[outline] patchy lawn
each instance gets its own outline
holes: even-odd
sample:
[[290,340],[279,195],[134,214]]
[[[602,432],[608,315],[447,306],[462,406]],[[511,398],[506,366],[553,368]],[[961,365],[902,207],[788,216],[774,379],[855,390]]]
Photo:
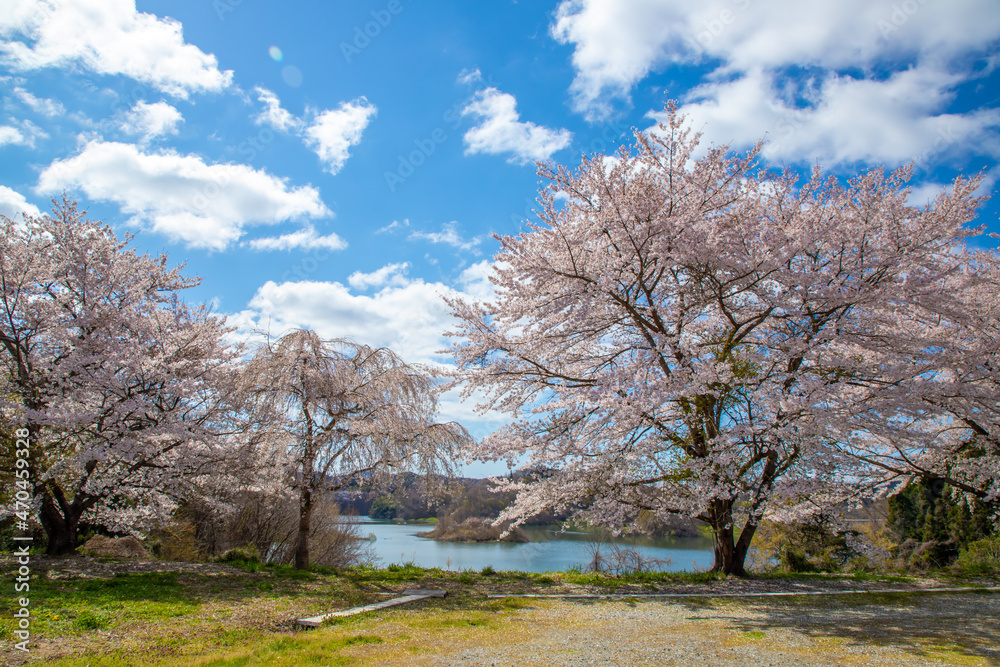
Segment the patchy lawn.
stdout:
[[[654,592],[704,593],[705,598],[680,601],[638,603],[645,608],[693,609],[738,604],[741,610],[780,608],[792,602],[711,602],[711,594],[778,591],[909,589],[970,583],[921,579],[891,575],[765,577],[743,580],[722,578],[707,574],[643,574],[621,577],[583,573],[455,572],[397,564],[383,569],[353,568],[339,573],[327,570],[301,572],[285,567],[198,565],[149,562],[138,564],[82,558],[58,560],[34,558],[31,586],[32,650],[27,657],[13,650],[13,591],[0,601],[0,637],[4,661],[12,665],[39,661],[59,665],[327,665],[412,663],[421,659],[483,648],[536,643],[553,617],[584,614],[588,604],[534,599],[486,599],[489,593],[616,593],[635,597]],[[448,589],[448,598],[420,601],[400,608],[343,619],[317,630],[302,630],[293,623],[298,618],[388,599],[408,588]],[[803,602],[825,612],[869,614],[884,607],[905,611],[934,596],[867,594]],[[730,624],[733,646],[762,646],[772,639],[768,624]],[[933,636],[934,650],[950,658],[990,658],[986,653],[950,644],[944,634]],[[12,580],[12,562],[0,559],[5,579]],[[997,581],[983,580],[975,583],[996,585]],[[794,616],[770,614],[786,621]],[[913,632],[924,625],[906,626]]]

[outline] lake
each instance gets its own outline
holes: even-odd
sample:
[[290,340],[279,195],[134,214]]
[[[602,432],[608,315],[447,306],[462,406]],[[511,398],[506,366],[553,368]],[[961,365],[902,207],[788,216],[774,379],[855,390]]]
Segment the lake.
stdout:
[[[399,524],[375,521],[366,516],[358,517],[362,524],[359,531],[360,535],[374,534],[376,539],[370,543],[382,566],[411,562],[422,567],[436,567],[449,570],[480,570],[488,566],[498,570],[515,570],[532,572],[563,571],[576,566],[585,568],[593,556],[593,538],[590,534],[577,532],[560,533],[557,529],[542,527],[524,527],[531,541],[527,543],[466,543],[437,541],[420,537],[420,533],[430,531],[434,526],[425,524]],[[710,569],[714,561],[711,539],[702,538],[670,538],[624,537],[610,538],[602,550],[605,554],[610,553],[610,543],[635,549],[644,557],[663,560],[656,569],[664,571],[689,571]]]

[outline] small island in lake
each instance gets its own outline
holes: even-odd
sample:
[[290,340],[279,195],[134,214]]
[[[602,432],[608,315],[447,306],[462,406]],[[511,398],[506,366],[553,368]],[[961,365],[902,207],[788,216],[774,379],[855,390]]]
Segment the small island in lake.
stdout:
[[524,543],[529,541],[527,534],[519,527],[515,527],[506,535],[501,537],[506,527],[494,526],[491,520],[474,517],[470,517],[458,523],[447,521],[441,521],[435,529],[420,535],[427,538],[442,541],[467,542],[505,542]]

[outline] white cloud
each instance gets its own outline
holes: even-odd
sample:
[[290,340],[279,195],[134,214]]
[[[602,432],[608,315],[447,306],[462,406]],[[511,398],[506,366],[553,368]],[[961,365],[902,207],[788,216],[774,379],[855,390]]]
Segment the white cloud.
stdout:
[[31,216],[41,216],[42,214],[38,207],[28,202],[24,196],[10,188],[0,185],[0,214],[4,215],[12,219],[26,213]]
[[265,88],[257,86],[255,90],[259,101],[264,104],[264,108],[255,119],[256,123],[269,126],[279,131],[286,132],[293,130],[299,130],[303,125],[302,121],[280,106],[280,101],[276,94]]
[[907,204],[918,207],[923,206],[932,202],[941,194],[949,189],[948,185],[943,183],[928,182],[917,186],[912,186],[907,200]]
[[352,294],[350,288],[338,282],[324,282],[312,281],[277,283],[269,281],[259,288],[246,309],[230,321],[245,331],[270,329],[273,336],[294,328],[311,328],[325,338],[346,337],[371,345],[390,347],[410,362],[440,364],[442,357],[436,353],[448,344],[443,332],[453,325],[449,309],[442,299],[443,295],[455,293],[452,289],[440,283],[425,283],[419,280],[400,285],[389,285],[372,296]]
[[19,35],[24,41],[10,39],[0,42],[0,58],[14,69],[27,71],[47,67],[81,66],[99,74],[128,76],[173,96],[185,98],[191,93],[222,90],[231,84],[232,71],[219,71],[217,58],[184,41],[181,24],[175,20],[136,11],[135,0],[13,0],[0,16],[0,37],[11,38]]
[[467,267],[463,270],[457,282],[462,292],[478,300],[492,300],[495,295],[494,287],[489,278],[493,272],[494,263],[488,260],[483,260]]
[[0,146],[8,144],[21,145],[25,145],[27,140],[18,128],[12,126],[0,125]]
[[976,73],[969,63],[990,55],[1000,34],[1000,14],[993,0],[957,0],[947,3],[914,0],[907,2],[845,0],[833,4],[794,0],[706,0],[697,4],[680,0],[562,0],[551,29],[554,38],[574,47],[573,62],[577,75],[571,87],[574,107],[593,121],[611,114],[616,100],[627,102],[632,88],[650,73],[677,64],[715,66],[697,87],[682,97],[682,109],[709,142],[746,146],[767,135],[766,157],[775,161],[843,163],[863,161],[897,164],[915,160],[921,168],[974,154],[1000,157],[1000,112],[990,108],[953,111],[958,89],[989,72],[992,60]]
[[[906,203],[911,206],[920,207],[932,203],[939,195],[952,191],[953,183],[942,183],[930,181],[918,182],[914,179],[911,183]],[[1000,177],[1000,170],[996,168],[981,173],[982,179],[974,194],[978,196],[989,197],[994,194],[994,187]]]
[[388,233],[393,233],[398,230],[411,227],[408,219],[404,219],[402,222],[395,220],[391,223],[376,230],[375,234]]
[[557,8],[550,34],[562,44],[572,43],[575,47],[572,61],[577,74],[571,88],[576,109],[587,113],[591,118],[608,114],[607,99],[627,97],[631,87],[646,75],[653,66],[669,60],[668,51],[671,45],[682,41],[682,36],[688,32],[684,15],[692,11],[693,4],[658,0],[564,0]]
[[348,284],[357,291],[364,291],[373,287],[378,288],[388,286],[403,286],[409,283],[406,273],[410,265],[406,262],[389,264],[371,273],[355,272],[348,277]]
[[467,84],[478,83],[483,79],[481,71],[477,68],[474,69],[463,69],[459,74],[457,81],[463,84]]
[[780,78],[772,72],[754,70],[739,78],[702,84],[687,95],[681,109],[705,135],[706,142],[748,145],[767,134],[764,155],[770,160],[796,162],[804,159],[840,163],[860,161],[881,162],[895,165],[912,161],[927,162],[944,160],[951,154],[972,152],[1000,155],[1000,111],[987,109],[963,113],[944,113],[954,97],[953,88],[961,78],[927,67],[913,67],[877,81],[830,74],[801,94],[809,104],[800,107],[787,99],[787,92],[781,89]]
[[911,59],[930,62],[945,62],[957,55],[989,47],[1000,33],[1000,15],[993,0],[956,0],[946,3],[919,0],[903,3],[845,0],[834,3],[802,2],[798,0],[710,0],[694,3],[684,0],[563,0],[557,9],[551,32],[556,41],[574,46],[573,63],[577,73],[571,88],[575,107],[593,119],[608,115],[612,98],[627,99],[631,88],[651,71],[670,64],[721,61],[720,73],[789,66],[817,66],[838,69]]
[[328,172],[336,175],[350,156],[349,148],[360,143],[363,132],[377,112],[377,108],[362,97],[350,102],[344,102],[336,109],[324,111],[316,115],[305,131],[306,144],[316,152]]
[[301,230],[276,237],[267,237],[250,240],[247,244],[254,250],[265,251],[291,250],[296,248],[311,249],[341,250],[347,248],[347,242],[334,232],[324,236],[319,236],[312,225],[308,225]]
[[37,139],[48,137],[48,134],[29,120],[26,119],[19,122],[20,127],[16,127],[11,125],[0,125],[0,147],[9,144],[26,146],[33,149]]
[[133,108],[126,113],[121,127],[125,132],[140,135],[144,142],[159,136],[174,135],[178,133],[178,125],[184,120],[182,115],[176,108],[165,102],[161,101],[151,104],[139,100]]
[[[350,287],[337,282],[310,281],[277,283],[269,281],[259,288],[244,310],[229,317],[228,323],[237,327],[244,337],[259,338],[259,332],[266,331],[274,338],[293,328],[310,328],[325,338],[346,337],[368,345],[390,347],[409,363],[420,363],[439,368],[451,368],[451,356],[442,353],[454,340],[443,334],[456,326],[443,297],[478,296],[483,290],[481,282],[490,269],[485,261],[465,269],[455,288],[439,282],[410,281],[403,276],[406,265],[392,264],[369,274],[356,273],[349,279]],[[482,415],[473,411],[474,401],[461,399],[456,390],[441,397],[439,411],[442,419],[460,421],[480,435],[484,435],[506,421],[504,416],[493,412]],[[370,287],[382,287],[372,296],[352,293]]]
[[468,240],[464,239],[458,232],[458,227],[456,222],[452,221],[443,224],[440,232],[430,232],[414,231],[409,234],[408,238],[411,240],[425,240],[435,243],[443,243],[461,250],[472,251],[476,252],[477,247],[481,242],[481,238],[475,237]]
[[41,194],[79,188],[91,199],[115,202],[138,223],[148,225],[153,230],[192,247],[222,250],[241,237],[246,225],[269,225],[297,219],[325,217],[331,215],[315,188],[308,186],[290,187],[285,180],[245,165],[224,163],[208,164],[198,156],[182,155],[172,151],[145,153],[133,145],[114,142],[91,141],[76,156],[54,161],[41,173],[36,190]]
[[65,113],[65,108],[59,101],[46,98],[39,98],[34,95],[25,89],[20,87],[15,87],[14,92],[19,100],[33,110],[46,116],[53,117],[61,115]]
[[485,153],[490,154],[511,153],[510,161],[523,163],[547,160],[554,153],[570,145],[572,133],[566,129],[554,130],[527,122],[520,122],[516,107],[516,99],[512,94],[504,93],[493,87],[478,91],[473,100],[463,110],[461,115],[475,115],[481,119],[480,123],[467,131],[464,136],[467,154]]
[[316,153],[328,172],[333,175],[337,174],[350,156],[349,148],[360,143],[363,133],[377,112],[377,108],[362,97],[349,102],[343,102],[337,109],[318,111],[307,108],[307,116],[311,116],[311,121],[295,116],[280,106],[280,100],[274,92],[259,86],[255,90],[258,100],[263,103],[263,107],[254,120],[258,125],[265,125],[282,132],[290,132],[302,138],[305,145]]

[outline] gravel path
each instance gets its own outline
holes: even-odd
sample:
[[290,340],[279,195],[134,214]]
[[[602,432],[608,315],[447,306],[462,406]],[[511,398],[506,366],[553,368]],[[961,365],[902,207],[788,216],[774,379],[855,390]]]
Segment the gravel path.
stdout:
[[628,665],[676,665],[760,667],[796,667],[808,665],[1000,665],[1000,594],[938,594],[923,596],[882,596],[788,600],[784,599],[668,602],[656,601],[627,602],[541,601],[534,608],[522,610],[498,641],[428,658],[423,664],[460,666],[543,665],[551,666]]

